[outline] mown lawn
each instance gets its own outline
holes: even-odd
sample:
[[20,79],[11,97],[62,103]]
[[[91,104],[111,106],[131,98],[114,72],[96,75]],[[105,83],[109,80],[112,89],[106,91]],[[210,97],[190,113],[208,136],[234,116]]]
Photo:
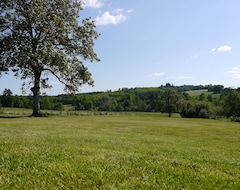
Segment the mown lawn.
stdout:
[[17,117],[13,118],[0,118],[0,189],[240,189],[240,124],[227,121],[194,119],[168,118],[159,114],[149,113],[143,114],[139,113],[127,114],[76,116],[55,116],[44,118]]

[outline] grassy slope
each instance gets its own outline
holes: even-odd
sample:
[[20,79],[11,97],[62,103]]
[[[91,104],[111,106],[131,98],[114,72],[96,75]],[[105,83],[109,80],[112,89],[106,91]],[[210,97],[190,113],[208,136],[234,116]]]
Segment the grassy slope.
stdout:
[[34,118],[0,118],[0,189],[71,189],[85,188],[90,189],[164,189],[240,189],[240,124],[226,121],[173,118],[162,117],[158,114],[139,114],[130,114],[107,116],[98,116]]

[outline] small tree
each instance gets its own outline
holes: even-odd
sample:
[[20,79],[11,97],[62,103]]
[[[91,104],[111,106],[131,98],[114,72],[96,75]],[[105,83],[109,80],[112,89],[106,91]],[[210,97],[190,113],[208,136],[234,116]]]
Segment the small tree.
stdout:
[[6,87],[3,92],[3,96],[9,96],[9,97],[13,95],[12,91],[10,89],[6,89]]
[[22,85],[29,87],[33,94],[33,111],[32,116],[40,116],[40,111],[39,106],[40,88],[50,88],[51,86],[47,83],[50,74],[57,78],[60,82],[64,84],[66,92],[75,93],[81,85],[87,83],[93,86],[93,81],[90,73],[83,63],[85,60],[94,61],[100,61],[93,49],[94,41],[100,35],[96,32],[94,22],[89,18],[83,19],[81,24],[78,23],[79,14],[82,9],[82,4],[80,0],[1,0],[0,5],[0,74],[10,70],[18,77],[23,80],[30,79],[30,81]]
[[181,107],[183,99],[182,95],[177,93],[175,89],[173,88],[167,88],[163,90],[165,91],[160,95],[160,108],[163,112],[167,112],[169,117],[171,117],[172,113],[175,112],[179,111],[180,106]]
[[10,89],[6,89],[6,87],[3,92],[2,101],[2,105],[5,107],[12,107],[13,105],[13,100],[12,96],[13,94],[11,90]]
[[207,97],[207,99],[209,102],[213,102],[213,98],[211,94],[210,93]]
[[205,94],[203,93],[202,92],[199,96],[199,100],[202,101],[206,100],[205,99]]

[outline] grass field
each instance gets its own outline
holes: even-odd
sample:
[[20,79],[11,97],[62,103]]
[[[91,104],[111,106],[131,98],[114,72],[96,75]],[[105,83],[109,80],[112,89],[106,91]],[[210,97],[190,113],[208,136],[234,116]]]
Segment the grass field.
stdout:
[[0,189],[240,189],[240,123],[218,120],[211,120],[172,118],[165,117],[159,114],[151,113],[121,113],[112,115],[66,116],[54,116],[45,118],[13,117],[0,117]]

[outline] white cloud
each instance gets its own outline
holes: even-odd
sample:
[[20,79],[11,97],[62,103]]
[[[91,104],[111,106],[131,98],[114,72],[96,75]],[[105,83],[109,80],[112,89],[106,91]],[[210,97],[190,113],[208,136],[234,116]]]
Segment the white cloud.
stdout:
[[240,68],[236,67],[234,67],[230,69],[227,73],[232,79],[236,80],[240,80]]
[[124,10],[122,8],[118,8],[113,11],[113,12],[117,14],[121,14]]
[[187,79],[191,79],[194,77],[190,76],[170,76],[172,77],[167,77],[167,79],[175,79],[180,80]]
[[147,76],[147,78],[158,78],[164,75],[166,73],[161,72],[157,73],[158,72],[154,73],[153,73]]
[[116,9],[118,10],[115,10],[116,15],[111,15],[111,13],[107,11],[102,14],[101,16],[96,18],[95,21],[96,25],[103,25],[118,24],[125,21],[127,17],[122,14],[122,10],[120,9]]
[[215,52],[216,50],[216,48],[212,48],[211,51],[211,52]]
[[125,12],[130,13],[131,13],[135,10],[132,9],[130,9]]
[[219,52],[227,52],[232,50],[232,47],[228,46],[220,46],[218,49]]
[[89,7],[96,8],[100,8],[103,4],[100,0],[83,0],[83,7]]
[[217,51],[221,53],[228,52],[232,50],[232,47],[230,46],[221,46],[217,48],[213,48],[209,51],[214,52],[216,52]]

